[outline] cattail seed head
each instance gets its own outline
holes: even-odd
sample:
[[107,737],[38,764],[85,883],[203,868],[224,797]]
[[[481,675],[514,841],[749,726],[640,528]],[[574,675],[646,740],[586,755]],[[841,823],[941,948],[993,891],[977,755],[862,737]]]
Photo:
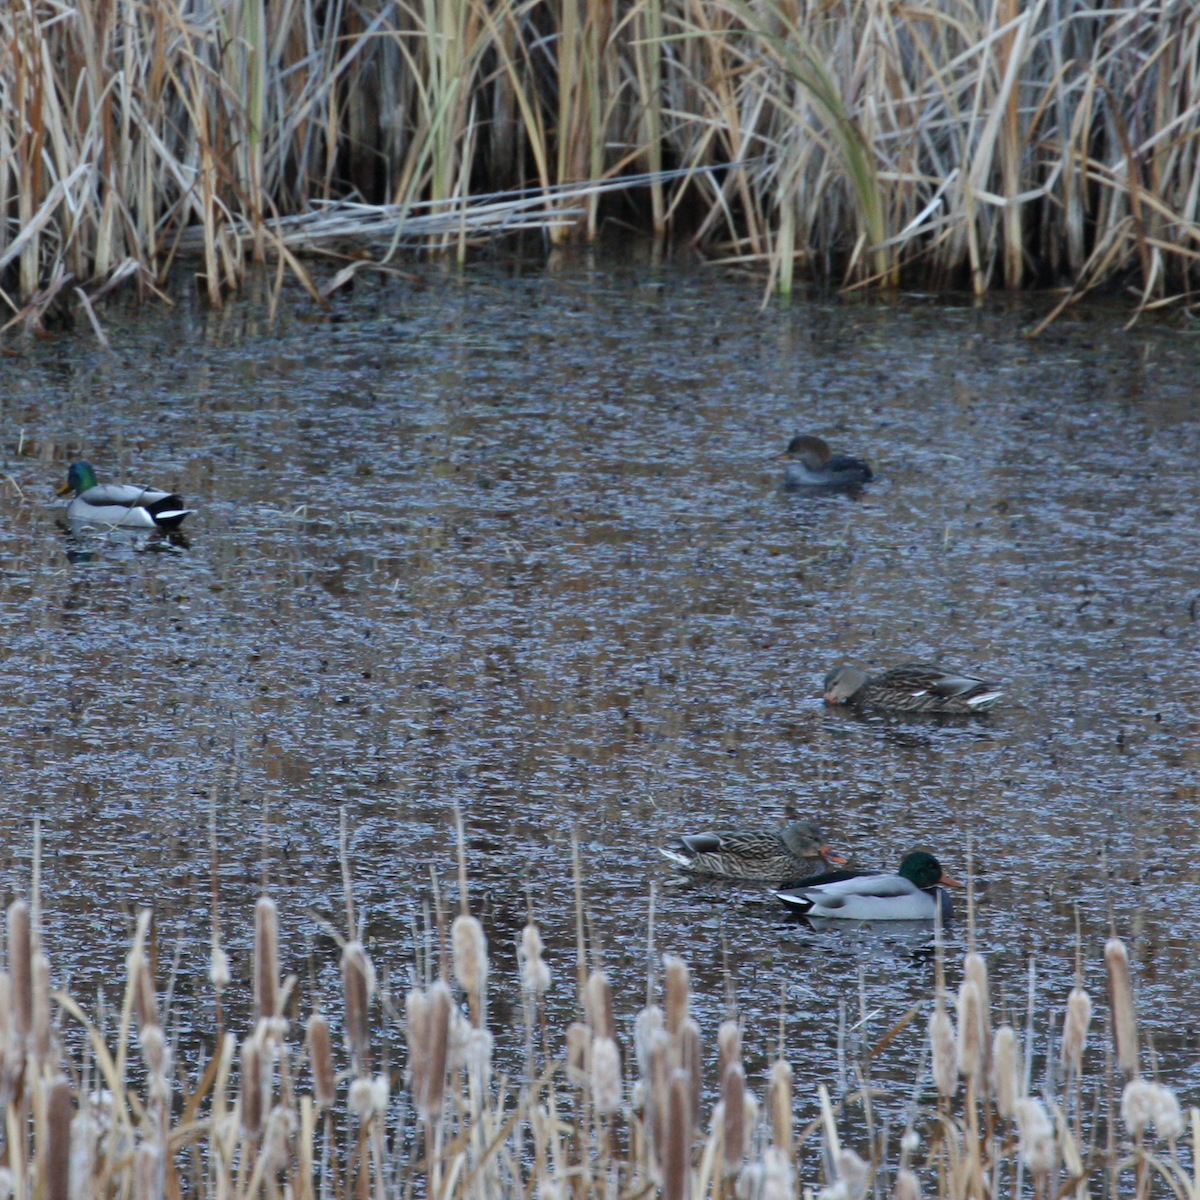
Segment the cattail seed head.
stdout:
[[551,971],[542,958],[544,947],[537,925],[531,922],[524,927],[522,938],[522,965],[524,987],[531,993],[538,996],[543,996],[551,984]]
[[374,970],[361,942],[354,940],[346,944],[341,957],[341,963],[345,1009],[345,1030],[349,1049],[359,1071],[365,1071],[369,1062],[369,1007],[374,988]]
[[352,1081],[348,1093],[347,1106],[362,1124],[371,1118],[373,1107],[373,1097],[372,1082],[369,1077],[359,1076]]
[[965,1078],[978,1082],[982,1079],[986,1056],[984,1049],[984,1025],[982,1003],[977,983],[970,979],[964,979],[960,986],[957,999],[958,1034],[957,1039],[957,1060],[959,1073]]
[[663,956],[664,970],[664,990],[665,1024],[668,1034],[675,1035],[683,1021],[689,1015],[690,995],[690,973],[684,960],[677,955],[667,954]]
[[461,986],[470,996],[482,997],[486,986],[489,965],[486,949],[486,940],[481,923],[473,916],[461,914],[452,923],[453,964],[455,976]]
[[13,1029],[17,1039],[23,1043],[31,1028],[32,1016],[32,979],[29,905],[23,900],[16,900],[9,907],[7,913],[8,961],[11,984]]
[[664,1030],[654,1030],[649,1037],[647,1047],[648,1066],[647,1075],[648,1108],[651,1143],[658,1163],[662,1164],[667,1151],[668,1123],[671,1065],[671,1040]]
[[223,992],[229,985],[231,978],[230,964],[228,956],[218,941],[214,937],[211,948],[209,979],[216,992]]
[[243,1040],[241,1047],[241,1123],[247,1137],[257,1138],[262,1131],[267,1106],[266,1083],[268,1072],[267,1049],[262,1040],[256,1033]]
[[413,1094],[419,1112],[428,1123],[438,1123],[442,1115],[449,1049],[451,1021],[456,1010],[448,986],[439,980],[425,992],[422,1024],[419,1033],[419,1041],[413,1041],[413,1028],[409,1027],[409,1048],[413,1077]]
[[1014,1105],[1014,1115],[1019,1135],[1019,1152],[1033,1175],[1045,1175],[1056,1168],[1058,1157],[1053,1125],[1042,1101],[1024,1096]]
[[837,1179],[842,1188],[842,1195],[848,1198],[863,1198],[867,1192],[871,1171],[870,1165],[851,1149],[843,1148],[837,1153],[835,1165]]
[[1104,952],[1107,971],[1109,995],[1111,1009],[1114,1046],[1118,1067],[1128,1074],[1136,1076],[1138,1068],[1138,1043],[1137,1026],[1132,993],[1128,955],[1124,944],[1120,939],[1113,937],[1106,942]]
[[292,1110],[282,1105],[274,1105],[267,1118],[261,1151],[267,1171],[278,1172],[287,1166],[289,1141],[295,1126],[295,1116]]
[[928,1028],[931,1051],[932,1074],[938,1094],[948,1098],[953,1096],[957,1089],[957,1049],[953,1024],[945,1008],[940,992],[935,1003],[935,1010],[929,1020]]
[[97,1162],[97,1145],[102,1133],[99,1124],[84,1106],[71,1120],[70,1137],[68,1195],[72,1200],[90,1200],[96,1194],[95,1173]]
[[990,982],[985,959],[979,953],[972,951],[966,954],[963,961],[964,979],[974,982],[978,990],[980,1002],[983,1065],[982,1070],[986,1073],[993,1031],[992,1027],[990,1001]]
[[166,1041],[161,1025],[144,1025],[138,1033],[138,1040],[144,1061],[150,1074],[154,1076],[163,1074],[165,1066],[166,1048]]
[[768,1094],[771,1120],[771,1138],[773,1146],[791,1156],[793,1141],[793,1071],[789,1063],[782,1059],[777,1059],[772,1067]]
[[921,1189],[919,1177],[911,1170],[907,1168],[901,1168],[896,1175],[892,1195],[892,1200],[921,1200]]
[[718,1077],[723,1079],[726,1067],[732,1062],[741,1062],[741,1028],[739,1023],[728,1019],[720,1025],[718,1031]]
[[593,1034],[582,1022],[573,1022],[567,1029],[566,1070],[568,1080],[576,1086],[581,1087],[587,1083],[590,1075],[590,1052]]
[[133,999],[133,1006],[139,1026],[160,1024],[155,986],[149,963],[143,950],[139,947],[130,953],[127,959],[127,967]]
[[50,965],[45,955],[39,952],[32,956],[31,965],[31,1013],[32,1019],[33,1049],[36,1060],[40,1063],[45,1061],[49,1053],[50,1041]]
[[1091,999],[1085,990],[1077,986],[1069,994],[1063,1028],[1062,1041],[1062,1063],[1067,1072],[1078,1077],[1081,1070],[1083,1052],[1086,1045],[1092,1010]]
[[622,1085],[620,1059],[618,1048],[613,1038],[596,1036],[591,1046],[591,1082],[593,1101],[597,1113],[605,1115],[617,1112],[620,1108],[622,1097]]
[[149,1141],[139,1143],[134,1154],[133,1165],[133,1200],[162,1200],[163,1192],[163,1161],[158,1145]]
[[1173,1141],[1183,1132],[1184,1126],[1180,1106],[1175,1092],[1170,1088],[1160,1085],[1156,1085],[1154,1120],[1157,1136]]
[[493,1045],[493,1038],[491,1032],[482,1028],[471,1027],[467,1050],[467,1067],[471,1085],[479,1095],[485,1094],[491,1082],[491,1064]]
[[1127,1083],[1123,1091],[1121,1105],[1122,1119],[1131,1136],[1140,1136],[1152,1123],[1159,1137],[1174,1140],[1184,1131],[1183,1119],[1176,1094],[1171,1089],[1151,1082],[1135,1079]]
[[1012,1119],[1015,1113],[1015,1106],[1019,1095],[1022,1076],[1020,1057],[1020,1049],[1014,1029],[1005,1023],[997,1028],[993,1037],[992,1056],[992,1086],[997,1112],[1002,1118]]
[[722,1130],[722,1163],[727,1174],[733,1173],[740,1167],[744,1152],[745,1114],[745,1090],[744,1073],[740,1063],[732,1061],[726,1066],[722,1079],[721,1092],[724,1115]]
[[306,1032],[307,1042],[313,1081],[313,1098],[318,1109],[327,1109],[333,1105],[335,1097],[335,1074],[332,1056],[331,1036],[328,1020],[323,1014],[316,1013],[309,1017]]
[[635,1054],[640,1074],[644,1077],[649,1077],[649,1045],[653,1035],[663,1030],[663,1013],[658,1005],[649,1005],[642,1009],[636,1016],[634,1038]]
[[614,1036],[614,1030],[611,991],[605,972],[596,970],[588,978],[585,995],[585,1009],[587,1021],[596,1037],[610,1039]]
[[69,1200],[69,1184],[71,1124],[74,1114],[70,1084],[64,1075],[58,1074],[50,1085],[46,1111],[47,1140],[45,1164],[46,1169],[44,1200]]
[[663,1175],[662,1194],[663,1200],[687,1200],[689,1191],[692,1131],[691,1108],[691,1081],[686,1072],[676,1069],[670,1074],[667,1104],[665,1146],[662,1158]]
[[676,1066],[687,1073],[691,1083],[692,1106],[690,1112],[692,1130],[699,1120],[702,1083],[702,1052],[699,1026],[693,1018],[689,1017],[682,1022],[674,1043],[674,1058]]
[[795,1200],[796,1193],[795,1182],[795,1171],[789,1154],[775,1146],[769,1146],[764,1150],[762,1159],[761,1189],[758,1200]]
[[255,909],[254,958],[254,1000],[257,1018],[261,1020],[274,1018],[277,1014],[277,1002],[279,971],[278,958],[278,915],[276,903],[268,896],[263,895],[258,898]]

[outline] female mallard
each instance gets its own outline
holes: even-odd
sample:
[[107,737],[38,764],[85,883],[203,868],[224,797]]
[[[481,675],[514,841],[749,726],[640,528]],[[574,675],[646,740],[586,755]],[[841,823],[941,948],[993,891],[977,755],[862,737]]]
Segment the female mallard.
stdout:
[[66,515],[69,521],[100,527],[143,529],[174,529],[194,510],[186,509],[181,495],[136,485],[98,484],[94,468],[87,461],[77,461],[70,467],[66,482],[57,489],[59,496],[74,491],[74,498],[67,504]]
[[[845,859],[831,852],[816,827],[811,823],[794,819],[774,830],[749,830],[711,831],[680,837],[672,848],[661,848],[661,853],[680,869],[688,873],[740,880],[766,882],[779,886],[786,881],[799,880],[824,872],[830,863],[844,863]],[[795,810],[788,807],[788,816],[795,816]]]
[[829,704],[843,704],[913,713],[971,714],[986,712],[1004,693],[996,685],[971,676],[948,672],[931,665],[907,662],[874,678],[853,667],[837,667],[827,675],[824,682],[825,701]]
[[922,851],[914,851],[904,857],[896,874],[869,874],[810,884],[773,892],[775,896],[790,908],[807,916],[871,921],[890,920],[932,920],[940,907],[943,920],[948,920],[953,912],[950,898],[940,885],[959,885],[959,881],[947,876],[935,856]]
[[783,457],[789,459],[782,484],[786,490],[807,487],[846,488],[855,487],[871,480],[872,472],[864,461],[845,455],[833,455],[829,446],[823,439],[809,435],[798,435],[791,440]]

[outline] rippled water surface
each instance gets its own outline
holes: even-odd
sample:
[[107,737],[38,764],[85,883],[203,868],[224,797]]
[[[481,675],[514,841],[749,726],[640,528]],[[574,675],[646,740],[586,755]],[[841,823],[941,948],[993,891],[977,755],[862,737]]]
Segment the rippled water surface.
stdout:
[[[579,829],[590,930],[627,1019],[644,993],[648,894],[656,884],[656,940],[692,963],[705,1040],[725,1013],[727,962],[754,1067],[775,1044],[781,993],[804,1106],[817,1079],[835,1082],[839,1001],[867,1045],[932,988],[928,930],[815,930],[790,922],[757,890],[676,884],[656,848],[681,831],[778,822],[789,799],[821,821],[833,846],[869,865],[892,866],[915,844],[931,848],[960,876],[970,833],[980,890],[977,923],[998,1000],[1024,1007],[1027,956],[1037,956],[1039,1011],[1062,1005],[1073,972],[1075,905],[1082,921],[1088,984],[1102,991],[1099,951],[1110,911],[1132,944],[1142,1016],[1166,1071],[1200,1101],[1198,816],[1200,472],[1200,335],[1172,327],[1123,328],[1126,312],[1076,313],[1029,342],[1030,313],[908,298],[890,307],[817,301],[759,310],[757,284],[683,270],[577,264],[361,283],[325,313],[287,293],[273,330],[253,297],[208,314],[180,286],[177,308],[105,308],[112,358],[84,330],[35,342],[0,362],[3,463],[0,532],[2,882],[10,893],[28,887],[32,816],[43,817],[46,943],[57,975],[85,994],[116,976],[135,907],[155,905],[163,957],[179,953],[179,1015],[207,1027],[208,795],[216,789],[223,920],[238,972],[246,973],[250,907],[265,866],[282,907],[286,966],[331,995],[337,975],[314,914],[339,914],[338,807],[348,809],[358,894],[378,965],[403,976],[435,874],[454,898],[453,803],[468,827],[472,904],[483,913],[494,952],[493,1022],[515,1023],[512,945],[530,904],[545,928],[564,1012],[574,969],[570,834]],[[910,658],[933,659],[1005,682],[1008,698],[988,719],[968,724],[859,718],[822,707],[820,681],[841,660],[880,668]],[[52,489],[81,452],[107,477],[177,487],[195,507],[185,546],[80,545],[62,531]],[[794,432],[813,431],[873,464],[877,477],[860,498],[782,494],[775,456]],[[921,1037],[914,1025],[884,1051],[879,1070],[910,1079]]]

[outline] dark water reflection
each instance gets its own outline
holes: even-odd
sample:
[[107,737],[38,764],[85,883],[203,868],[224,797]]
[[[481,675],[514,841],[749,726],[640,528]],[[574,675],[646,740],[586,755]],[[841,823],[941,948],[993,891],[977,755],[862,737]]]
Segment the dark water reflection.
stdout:
[[[223,912],[236,970],[244,973],[267,801],[270,876],[281,904],[289,966],[331,993],[336,974],[310,911],[339,911],[338,806],[349,807],[359,892],[380,966],[405,974],[433,867],[453,894],[452,802],[469,825],[471,879],[493,943],[497,1023],[511,1019],[513,948],[529,897],[546,930],[563,1010],[572,969],[570,830],[580,827],[591,922],[627,1017],[643,993],[648,888],[658,883],[657,940],[692,963],[706,1040],[724,1013],[723,963],[729,963],[753,1065],[775,1044],[780,993],[787,994],[787,1048],[802,1081],[835,1080],[839,1003],[867,1045],[931,988],[931,960],[925,931],[808,929],[750,892],[674,884],[655,847],[676,833],[714,825],[774,824],[788,799],[822,820],[833,844],[876,866],[925,844],[961,875],[966,835],[974,837],[982,893],[977,922],[1002,1001],[1023,1006],[1027,955],[1037,955],[1042,1010],[1063,1004],[1073,968],[1074,904],[1080,909],[1094,991],[1108,906],[1132,942],[1142,1014],[1166,1072],[1200,1101],[1197,823],[1200,699],[1195,611],[1200,537],[1200,338],[1164,327],[1121,332],[1123,314],[1081,313],[1032,343],[1021,337],[1028,313],[908,300],[891,308],[808,302],[760,313],[754,290],[711,274],[573,266],[555,273],[478,267],[459,280],[428,271],[424,284],[363,282],[325,317],[293,295],[274,331],[251,300],[206,315],[181,292],[177,310],[105,311],[114,359],[83,335],[56,337],[4,362],[0,699],[5,887],[27,887],[31,816],[44,816],[47,944],[57,974],[85,993],[113,979],[136,905],[154,903],[165,953],[181,955],[176,995],[206,997],[209,790],[217,788]],[[1007,682],[1009,700],[986,722],[944,725],[827,713],[818,699],[824,671],[845,658],[870,666],[930,657]],[[106,474],[178,488],[197,507],[186,547],[77,546],[56,527],[51,490],[80,451]],[[870,460],[877,479],[859,498],[782,495],[774,455],[802,429]],[[877,1070],[907,1082],[919,1052],[915,1025],[883,1054]],[[203,1028],[205,1007],[179,1010]]]

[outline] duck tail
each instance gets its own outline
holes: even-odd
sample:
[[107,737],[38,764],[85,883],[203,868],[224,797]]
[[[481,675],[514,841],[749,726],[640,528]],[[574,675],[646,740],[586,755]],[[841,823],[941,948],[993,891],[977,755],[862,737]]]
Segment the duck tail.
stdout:
[[1000,690],[990,690],[967,699],[966,703],[971,711],[985,711],[994,705],[1005,693]]

